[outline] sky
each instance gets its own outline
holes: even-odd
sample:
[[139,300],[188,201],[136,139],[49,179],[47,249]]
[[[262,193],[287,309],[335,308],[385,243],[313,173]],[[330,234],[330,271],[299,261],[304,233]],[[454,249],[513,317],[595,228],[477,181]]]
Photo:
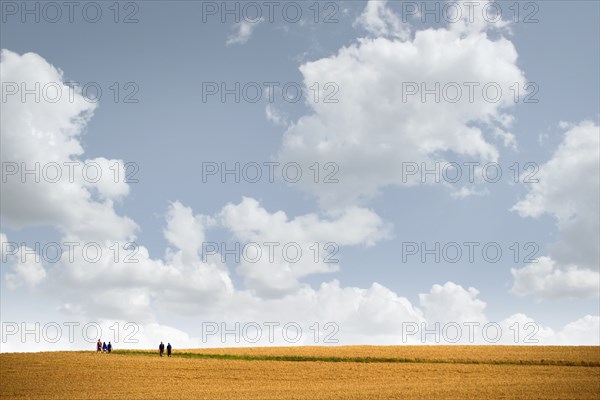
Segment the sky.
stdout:
[[412,344],[505,344],[600,345],[600,125],[600,3],[592,1],[453,2],[439,1],[152,1],[1,2],[1,224],[0,231],[2,352],[93,349],[98,338],[118,348],[154,348],[161,340],[179,348],[287,345]]

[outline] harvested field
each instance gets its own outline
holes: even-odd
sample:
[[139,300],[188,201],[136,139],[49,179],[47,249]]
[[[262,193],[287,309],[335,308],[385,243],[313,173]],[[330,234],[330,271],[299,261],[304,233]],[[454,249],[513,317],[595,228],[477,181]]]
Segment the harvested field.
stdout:
[[594,399],[600,396],[600,347],[406,346],[352,346],[348,347],[308,347],[221,349],[198,349],[177,351],[172,358],[161,358],[154,352],[124,351],[107,354],[88,352],[16,353],[0,355],[1,388],[0,397],[8,399],[283,399],[394,399],[447,398]]

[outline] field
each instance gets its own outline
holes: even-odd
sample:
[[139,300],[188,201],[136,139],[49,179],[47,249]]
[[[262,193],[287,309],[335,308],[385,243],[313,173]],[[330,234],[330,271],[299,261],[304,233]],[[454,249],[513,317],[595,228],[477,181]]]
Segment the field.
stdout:
[[110,354],[98,354],[92,351],[86,352],[14,353],[0,355],[0,397],[4,399],[418,399],[426,398],[447,399],[467,398],[490,399],[600,399],[600,347],[450,346],[352,346],[348,347],[308,347],[177,350],[171,358],[160,358],[155,351],[117,351]]

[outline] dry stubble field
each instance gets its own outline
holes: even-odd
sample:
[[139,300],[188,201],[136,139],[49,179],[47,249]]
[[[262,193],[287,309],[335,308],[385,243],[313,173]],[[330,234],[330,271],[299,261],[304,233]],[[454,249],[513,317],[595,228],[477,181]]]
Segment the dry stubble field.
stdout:
[[0,396],[4,399],[289,399],[420,399],[425,398],[448,399],[466,398],[489,399],[600,399],[600,347],[446,346],[352,346],[348,347],[319,347],[228,349],[198,349],[177,351],[172,358],[160,357],[153,352],[124,351],[107,354],[88,352],[18,353],[0,354]]

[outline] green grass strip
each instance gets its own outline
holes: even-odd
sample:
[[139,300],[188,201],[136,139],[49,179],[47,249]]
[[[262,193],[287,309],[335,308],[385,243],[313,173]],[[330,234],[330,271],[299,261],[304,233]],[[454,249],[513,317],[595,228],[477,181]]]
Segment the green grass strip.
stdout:
[[[480,360],[458,359],[436,359],[402,358],[360,357],[324,357],[283,355],[279,356],[275,355],[247,355],[225,354],[196,353],[186,352],[174,352],[172,357],[183,358],[228,360],[259,361],[302,362],[340,362],[363,363],[420,363],[453,364],[493,365],[554,366],[598,367],[600,367],[600,362],[574,361],[546,360]],[[136,350],[114,350],[112,353],[122,355],[149,356],[158,357],[158,351]]]

